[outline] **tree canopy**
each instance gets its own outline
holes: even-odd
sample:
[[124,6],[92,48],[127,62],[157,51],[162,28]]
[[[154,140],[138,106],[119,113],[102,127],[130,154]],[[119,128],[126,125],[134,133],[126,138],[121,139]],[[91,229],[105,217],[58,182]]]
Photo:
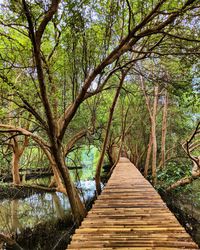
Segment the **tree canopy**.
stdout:
[[[19,166],[21,156],[29,145],[34,144],[42,151],[53,171],[54,177],[52,184],[56,186],[58,190],[68,194],[75,220],[78,225],[86,212],[71,179],[65,158],[75,145],[87,138],[89,143],[96,144],[102,152],[97,169],[96,178],[98,183],[105,152],[114,165],[120,152],[126,154],[146,176],[152,176],[153,183],[157,184],[157,171],[164,169],[169,162],[185,154],[184,149],[180,146],[187,140],[194,129],[199,118],[200,98],[199,93],[200,15],[200,5],[198,0],[157,0],[153,1],[105,0],[92,1],[48,0],[10,0],[1,2],[0,21],[0,99],[1,105],[0,114],[1,162],[5,161],[7,147],[14,155],[8,160],[12,165],[13,173],[16,177],[15,184],[19,184],[20,180],[16,176]],[[198,159],[193,162],[200,168]]]

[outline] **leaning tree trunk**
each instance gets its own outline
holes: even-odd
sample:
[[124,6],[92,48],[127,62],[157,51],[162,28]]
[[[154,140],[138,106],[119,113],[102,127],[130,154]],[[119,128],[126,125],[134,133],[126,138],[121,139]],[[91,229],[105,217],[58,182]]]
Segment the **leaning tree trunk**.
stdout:
[[[191,176],[187,176],[177,181],[167,188],[167,190],[170,190],[179,186],[182,186],[190,183],[200,176],[200,156],[196,156],[197,153],[199,153],[198,148],[199,150],[200,144],[200,142],[198,137],[200,134],[200,121],[199,121],[194,131],[190,137],[182,146],[185,151],[193,163],[192,171],[191,172]],[[194,150],[198,150],[197,151],[194,153]]]
[[56,144],[52,145],[52,154],[56,163],[56,165],[62,177],[64,185],[65,185],[67,194],[69,199],[72,211],[73,217],[74,215],[74,221],[78,227],[85,216],[86,215],[86,211],[83,204],[73,183],[72,182],[69,171],[65,164],[65,157],[63,152],[62,154],[61,145],[59,146],[55,143]]
[[122,73],[122,76],[118,87],[116,91],[115,96],[113,100],[112,107],[111,105],[109,117],[106,130],[106,134],[104,140],[103,145],[96,169],[95,179],[96,185],[96,190],[97,194],[99,194],[101,193],[100,178],[101,170],[105,154],[109,137],[110,129],[114,112],[115,108],[120,92],[121,89],[127,72],[126,73]]
[[55,163],[52,163],[51,166],[54,176],[53,177],[50,184],[49,185],[50,189],[52,187],[56,187],[57,192],[58,191],[66,194],[67,193],[65,188],[62,182],[62,180],[60,176],[59,171],[58,171]]
[[107,150],[107,154],[109,159],[110,164],[113,165],[115,164],[118,158],[119,150],[119,146],[117,144],[113,144],[109,146]]

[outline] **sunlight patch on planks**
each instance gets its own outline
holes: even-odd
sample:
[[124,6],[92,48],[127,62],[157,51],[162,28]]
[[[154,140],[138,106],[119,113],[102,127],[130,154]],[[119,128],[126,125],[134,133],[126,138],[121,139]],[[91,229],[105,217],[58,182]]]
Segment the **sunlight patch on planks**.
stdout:
[[101,250],[109,250],[114,249],[125,250],[166,250],[189,249],[200,249],[192,240],[183,227],[179,223],[173,214],[169,210],[157,192],[145,178],[141,174],[133,164],[126,158],[121,158],[102,193],[98,198],[79,228],[76,230],[68,249]]

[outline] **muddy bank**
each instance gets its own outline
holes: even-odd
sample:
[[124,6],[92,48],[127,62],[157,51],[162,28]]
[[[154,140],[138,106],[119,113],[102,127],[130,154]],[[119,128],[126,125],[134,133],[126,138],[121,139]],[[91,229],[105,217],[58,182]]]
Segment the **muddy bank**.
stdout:
[[[36,187],[22,186],[15,186],[11,184],[6,184],[8,185],[0,185],[0,200],[7,199],[19,199],[29,197],[34,194],[39,193],[41,194],[46,192],[46,190],[42,190],[41,188],[34,186]],[[55,192],[56,190],[54,189],[50,190],[49,188],[49,192]]]
[[[39,168],[35,169],[20,169],[19,172],[20,177],[21,181],[23,179],[27,181],[28,180],[40,178],[49,177],[53,176],[53,173],[51,169],[47,168],[48,169],[42,168]],[[0,180],[5,183],[10,182],[12,182],[13,178],[11,172],[2,172],[4,173],[0,173]],[[69,166],[68,169],[71,170],[79,170],[83,168],[84,167],[79,166],[73,167],[74,166]]]

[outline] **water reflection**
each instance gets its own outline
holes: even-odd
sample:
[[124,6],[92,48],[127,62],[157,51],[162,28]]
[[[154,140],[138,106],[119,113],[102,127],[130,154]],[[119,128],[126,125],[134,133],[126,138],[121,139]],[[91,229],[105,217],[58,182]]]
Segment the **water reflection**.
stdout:
[[22,226],[20,222],[18,217],[19,201],[17,200],[12,200],[11,203],[11,217],[10,215],[11,219],[10,223],[11,230],[13,233],[17,231],[18,232],[20,232],[22,228]]
[[[0,232],[5,234],[20,233],[25,229],[28,228],[32,229],[37,225],[41,223],[51,221],[51,223],[59,219],[63,219],[67,218],[71,216],[70,204],[68,198],[64,194],[60,193],[45,193],[41,194],[34,194],[31,196],[24,199],[4,200],[0,202]],[[94,181],[82,181],[79,183],[79,187],[82,191],[81,194],[83,195],[82,200],[86,201],[91,200],[94,196],[94,190],[95,186]]]

